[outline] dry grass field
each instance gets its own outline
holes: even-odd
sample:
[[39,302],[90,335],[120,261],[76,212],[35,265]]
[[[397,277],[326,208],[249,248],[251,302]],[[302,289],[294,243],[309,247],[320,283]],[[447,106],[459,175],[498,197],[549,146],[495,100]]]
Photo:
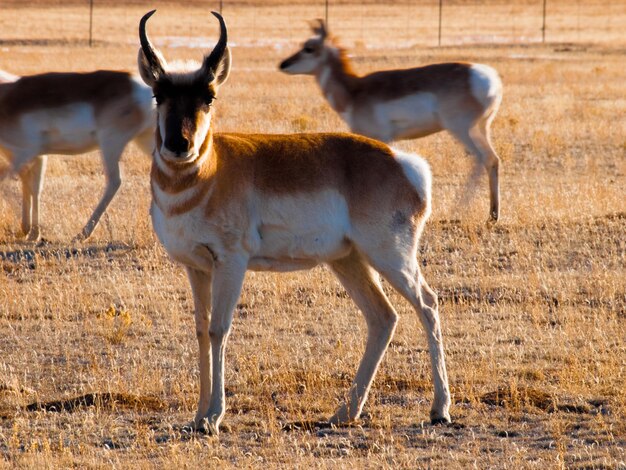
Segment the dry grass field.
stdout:
[[[148,214],[150,160],[131,146],[123,158],[123,185],[93,237],[82,245],[68,243],[86,221],[104,186],[98,155],[50,157],[42,202],[44,242],[36,246],[22,242],[19,227],[21,192],[16,178],[0,183],[0,468],[186,468],[191,466],[253,468],[626,468],[626,37],[615,34],[623,16],[614,15],[612,38],[584,36],[584,41],[488,45],[462,44],[436,48],[392,36],[394,25],[405,35],[407,18],[364,36],[343,34],[359,72],[452,60],[482,61],[499,69],[505,86],[505,98],[493,128],[494,143],[503,160],[502,221],[492,228],[485,224],[488,203],[484,179],[473,192],[464,188],[471,161],[446,133],[397,145],[426,156],[434,173],[434,211],[424,233],[420,255],[427,280],[439,295],[448,370],[453,395],[452,426],[431,426],[428,417],[432,395],[428,350],[417,316],[398,295],[386,288],[402,319],[374,383],[362,420],[351,427],[328,429],[289,427],[289,423],[321,421],[332,413],[348,387],[364,347],[366,323],[327,268],[292,274],[248,273],[226,355],[227,412],[219,438],[189,433],[184,426],[193,418],[198,390],[197,350],[190,290],[182,268],[170,262],[153,234]],[[347,129],[322,98],[312,78],[281,75],[275,68],[308,34],[304,20],[324,13],[307,6],[246,7],[245,3],[224,13],[227,23],[232,19],[233,71],[216,104],[219,131],[292,132]],[[133,69],[136,60],[136,21],[151,6],[133,1],[127,9],[98,7],[96,47],[90,48],[71,34],[51,36],[76,7],[1,8],[0,68],[22,75],[50,70]],[[168,57],[199,58],[204,49],[184,46],[198,36],[210,46],[218,29],[206,10],[194,4],[188,8],[161,6],[151,25],[151,36]],[[336,30],[375,7],[346,5],[333,11]],[[289,24],[272,30],[272,10],[288,12]],[[184,31],[176,30],[177,20],[185,22]]]

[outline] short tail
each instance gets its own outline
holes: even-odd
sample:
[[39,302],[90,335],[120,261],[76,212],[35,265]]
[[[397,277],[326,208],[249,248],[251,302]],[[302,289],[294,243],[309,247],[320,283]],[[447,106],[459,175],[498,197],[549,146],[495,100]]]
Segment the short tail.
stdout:
[[470,71],[470,86],[472,94],[477,101],[483,106],[485,115],[489,115],[494,116],[498,109],[502,100],[503,88],[501,79],[497,71],[491,67],[483,64],[472,64]]
[[425,205],[425,214],[424,221],[428,218],[431,212],[432,188],[432,174],[429,165],[425,159],[419,155],[405,152],[396,149],[392,149],[397,160],[401,165],[406,177],[416,190]]
[[0,70],[0,83],[9,83],[17,81],[20,77],[16,75],[10,73],[3,70]]

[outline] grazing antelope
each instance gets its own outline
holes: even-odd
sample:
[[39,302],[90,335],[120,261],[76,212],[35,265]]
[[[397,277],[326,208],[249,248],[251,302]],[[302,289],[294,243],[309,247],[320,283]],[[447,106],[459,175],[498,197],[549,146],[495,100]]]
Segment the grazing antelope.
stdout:
[[196,332],[199,344],[200,394],[195,427],[217,435],[225,410],[224,379],[225,346],[246,270],[285,271],[309,269],[323,262],[331,268],[365,316],[368,329],[366,348],[346,403],[341,405],[329,422],[340,424],[358,419],[372,381],[394,331],[398,316],[381,288],[378,272],[414,306],[425,328],[431,355],[435,392],[431,416],[433,422],[449,422],[450,399],[436,296],[420,273],[417,254],[419,236],[430,212],[431,174],[426,162],[418,156],[395,152],[381,142],[351,134],[305,134],[283,135],[213,133],[212,107],[219,88],[229,76],[231,61],[224,19],[213,11],[220,24],[220,38],[215,48],[195,70],[171,71],[161,53],[151,45],[144,27],[153,10],[141,18],[139,30],[141,45],[138,61],[141,76],[153,90],[157,103],[156,145],[151,173],[152,204],[151,211],[154,230],[170,256],[186,267],[194,299]]
[[0,74],[0,150],[9,160],[9,167],[0,175],[0,179],[9,174],[18,174],[22,183],[22,228],[28,240],[37,241],[41,235],[39,220],[39,205],[46,162],[46,154],[78,154],[100,147],[106,178],[106,187],[100,201],[86,224],[76,239],[85,239],[90,236],[121,184],[119,161],[125,147],[133,138],[147,154],[151,154],[154,143],[155,112],[151,89],[147,87],[138,79],[125,72],[109,71],[98,71],[89,73],[49,73],[22,77]]
[[360,77],[354,73],[346,53],[329,34],[323,21],[319,20],[312,28],[315,35],[304,43],[303,48],[280,64],[280,70],[288,74],[301,74],[314,75],[323,93],[330,105],[348,125],[353,132],[386,142],[423,137],[444,130],[456,137],[487,171],[490,191],[490,219],[498,220],[500,210],[498,173],[499,159],[490,141],[490,125],[497,112],[502,96],[502,84],[497,71],[487,65],[463,63],[442,63],[409,69],[380,71]]

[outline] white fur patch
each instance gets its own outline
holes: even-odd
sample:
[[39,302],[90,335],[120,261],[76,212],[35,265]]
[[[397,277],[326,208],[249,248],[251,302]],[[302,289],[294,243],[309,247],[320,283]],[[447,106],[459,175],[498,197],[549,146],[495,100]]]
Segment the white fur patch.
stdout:
[[352,114],[353,108],[352,104],[348,104],[343,111],[339,113],[341,118],[342,118],[347,125],[352,129],[353,129],[353,116]]
[[305,57],[300,57],[297,61],[292,63],[287,67],[281,70],[284,72],[293,75],[302,74],[311,75],[315,73],[315,71],[319,64],[319,62],[316,58],[309,56]]
[[321,73],[320,76],[319,80],[319,84],[321,88],[325,93],[326,91],[326,87],[330,78],[331,74],[331,70],[330,67],[325,67]]
[[155,149],[155,151],[153,157],[156,164],[161,171],[170,177],[174,175],[174,174],[173,170],[168,167],[163,161],[163,157],[161,157],[159,149]]
[[20,77],[18,76],[2,70],[0,70],[0,83],[9,83],[17,81]]
[[132,76],[132,96],[134,101],[140,108],[143,111],[145,124],[142,130],[146,129],[150,127],[154,128],[156,123],[156,103],[154,102],[152,89],[146,85],[140,77]]
[[406,153],[396,149],[392,149],[396,158],[401,165],[407,178],[417,191],[421,199],[427,204],[426,217],[429,216],[431,209],[432,174],[429,166],[425,159],[416,154]]
[[372,115],[354,113],[351,125],[353,131],[387,142],[398,139],[415,138],[425,136],[441,129],[438,118],[439,106],[435,95],[431,93],[415,93],[398,99],[380,102],[374,105],[371,111]]
[[194,60],[177,60],[168,65],[167,70],[174,83],[181,84],[192,83],[198,78],[200,78],[202,64]]
[[332,260],[346,252],[345,239],[350,229],[350,220],[347,202],[336,190],[325,190],[312,193],[293,194],[286,196],[264,196],[258,203],[258,220],[259,245],[253,256],[267,259],[305,259],[321,261]]
[[152,187],[156,200],[161,204],[167,207],[171,207],[179,205],[184,203],[193,197],[198,190],[198,187],[194,186],[187,188],[180,192],[173,194],[167,193],[161,190],[158,184],[153,184]]
[[331,108],[335,109],[336,105],[335,101],[331,92],[325,95],[325,96]]
[[[189,211],[178,215],[165,215],[157,205],[161,203],[165,211],[172,206],[186,201],[193,196],[199,188],[195,186],[174,195],[165,193],[159,189],[157,185],[152,183],[154,195],[150,211],[153,227],[158,238],[171,258],[180,263],[202,269],[206,268],[201,257],[194,256],[194,250],[198,245],[207,244],[219,248],[219,242],[209,223],[202,215],[202,203]],[[204,198],[209,198],[211,194],[211,189]]]
[[[166,217],[153,200],[152,205],[151,203],[150,213],[154,230],[159,240],[166,250],[168,250],[168,244],[169,240],[167,227],[166,224]],[[155,190],[157,189],[155,186]]]
[[40,146],[40,152],[50,153],[71,154],[83,153],[96,147],[98,127],[95,118],[93,107],[87,103],[75,103],[58,108],[42,109],[24,114],[20,120],[20,125],[28,134],[28,139],[30,143],[38,142]]
[[470,86],[473,96],[487,109],[500,102],[502,94],[502,82],[496,70],[484,64],[472,64],[470,71]]

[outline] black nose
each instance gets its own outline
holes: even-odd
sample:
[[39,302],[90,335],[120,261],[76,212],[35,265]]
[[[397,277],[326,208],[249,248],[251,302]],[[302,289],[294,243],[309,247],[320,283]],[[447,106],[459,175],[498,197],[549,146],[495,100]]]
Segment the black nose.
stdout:
[[280,70],[284,70],[286,68],[290,65],[290,61],[289,59],[285,59],[280,63],[279,68]]
[[178,134],[170,135],[165,139],[164,145],[167,149],[174,153],[178,155],[185,154],[189,151],[190,147],[190,141],[182,135]]

